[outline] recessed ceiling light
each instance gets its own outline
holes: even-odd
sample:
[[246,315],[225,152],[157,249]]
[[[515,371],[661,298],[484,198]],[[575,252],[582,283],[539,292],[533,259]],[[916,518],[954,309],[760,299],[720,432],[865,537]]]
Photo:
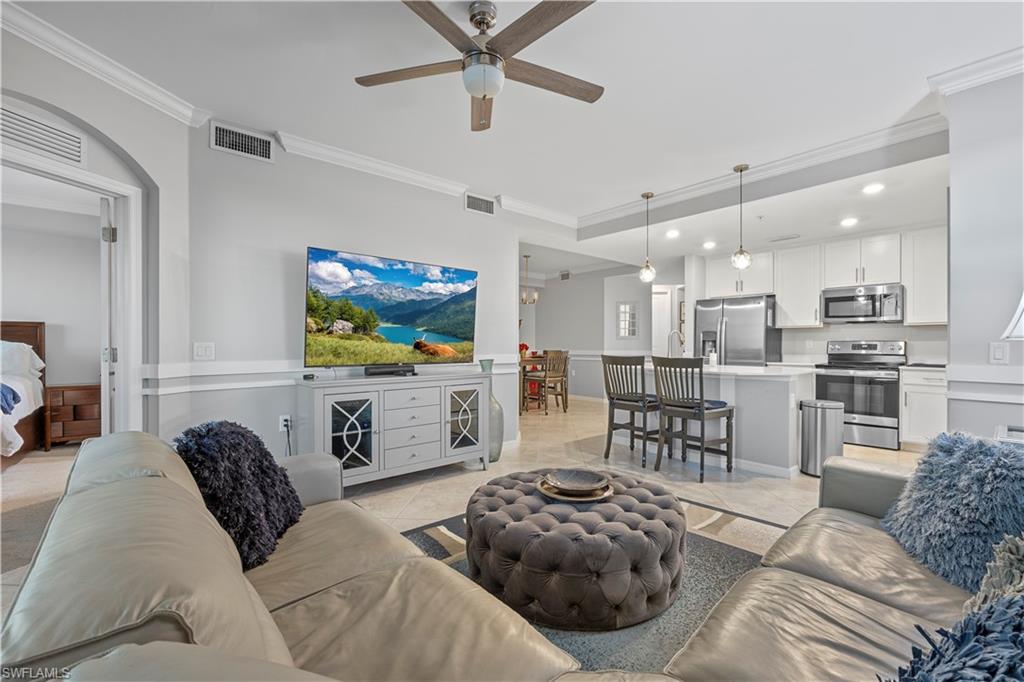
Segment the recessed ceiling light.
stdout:
[[848,217],[841,220],[840,223],[841,226],[846,228],[853,227],[858,224],[859,220],[855,217]]
[[716,242],[712,241],[707,241],[702,244],[704,249],[709,250],[714,249],[716,245]]
[[679,237],[680,233],[679,230],[675,229],[670,229],[672,230],[667,231],[665,236],[670,239],[674,239],[678,237]]
[[862,192],[869,195],[876,194],[880,192],[885,188],[884,184],[878,182],[874,182],[866,185],[862,188]]

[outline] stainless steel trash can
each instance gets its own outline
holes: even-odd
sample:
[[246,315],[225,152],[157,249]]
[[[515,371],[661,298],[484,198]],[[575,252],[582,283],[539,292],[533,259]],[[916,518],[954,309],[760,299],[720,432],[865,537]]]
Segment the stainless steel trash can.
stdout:
[[823,400],[801,400],[801,458],[800,469],[803,473],[818,477],[821,475],[823,461],[830,456],[843,454],[844,406],[842,402]]

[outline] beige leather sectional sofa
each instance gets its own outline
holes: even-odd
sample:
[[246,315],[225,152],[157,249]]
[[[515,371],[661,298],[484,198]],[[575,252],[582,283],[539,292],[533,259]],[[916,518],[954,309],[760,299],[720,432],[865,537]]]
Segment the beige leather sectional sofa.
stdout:
[[23,584],[5,620],[1,640],[4,674],[25,676],[25,668],[55,676],[70,666],[72,679],[87,680],[561,680],[565,682],[729,679],[872,679],[875,672],[891,672],[909,656],[916,621],[929,626],[951,625],[967,595],[915,564],[878,527],[878,519],[903,484],[903,478],[859,462],[829,461],[823,481],[822,505],[786,533],[764,559],[765,566],[742,578],[662,674],[583,673],[573,658],[550,643],[512,610],[446,565],[429,558],[386,524],[340,497],[340,473],[333,457],[309,455],[283,461],[307,509],[298,524],[289,530],[268,562],[243,574],[234,545],[207,510],[186,467],[168,445],[144,433],[118,433],[83,445]]

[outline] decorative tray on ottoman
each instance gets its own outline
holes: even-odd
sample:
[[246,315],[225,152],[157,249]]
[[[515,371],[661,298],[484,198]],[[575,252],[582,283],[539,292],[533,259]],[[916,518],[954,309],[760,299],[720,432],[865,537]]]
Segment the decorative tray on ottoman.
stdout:
[[594,471],[583,469],[559,469],[548,473],[536,483],[538,490],[546,496],[557,500],[571,502],[593,502],[607,499],[613,495],[613,491],[610,481],[607,476]]

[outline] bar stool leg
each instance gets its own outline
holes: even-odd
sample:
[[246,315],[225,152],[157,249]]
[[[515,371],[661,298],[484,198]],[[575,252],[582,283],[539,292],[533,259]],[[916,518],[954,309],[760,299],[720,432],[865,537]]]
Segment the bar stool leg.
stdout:
[[631,452],[635,451],[636,420],[635,419],[636,415],[635,411],[630,410],[630,448]]
[[642,437],[642,468],[646,468],[648,436],[648,418],[649,412],[645,409],[642,416],[642,430],[643,428]]
[[615,409],[613,403],[609,402],[608,413],[608,421],[606,443],[604,454],[604,458],[605,460],[609,459],[613,433],[613,426],[615,413]]
[[667,426],[668,436],[667,440],[668,448],[668,458],[671,460],[673,456],[673,443],[674,439],[672,434],[674,429],[675,418],[670,416],[667,419]]
[[[666,418],[660,411],[659,413],[658,426],[659,432],[657,452],[654,468],[655,471],[660,471],[663,449],[665,444],[666,428],[665,424]],[[671,448],[671,439],[669,440],[669,448]],[[672,418],[667,418],[670,423]],[[671,458],[671,449],[669,451]]]
[[733,434],[733,414],[730,412],[726,419],[726,436],[728,440],[726,444],[727,452],[727,472],[733,472],[733,455],[734,451],[733,442],[734,435]]
[[704,483],[705,467],[705,426],[706,422],[702,417],[700,424],[700,483]]
[[685,417],[681,419],[681,432],[683,435],[681,442],[681,462],[687,462],[688,438],[688,421]]

